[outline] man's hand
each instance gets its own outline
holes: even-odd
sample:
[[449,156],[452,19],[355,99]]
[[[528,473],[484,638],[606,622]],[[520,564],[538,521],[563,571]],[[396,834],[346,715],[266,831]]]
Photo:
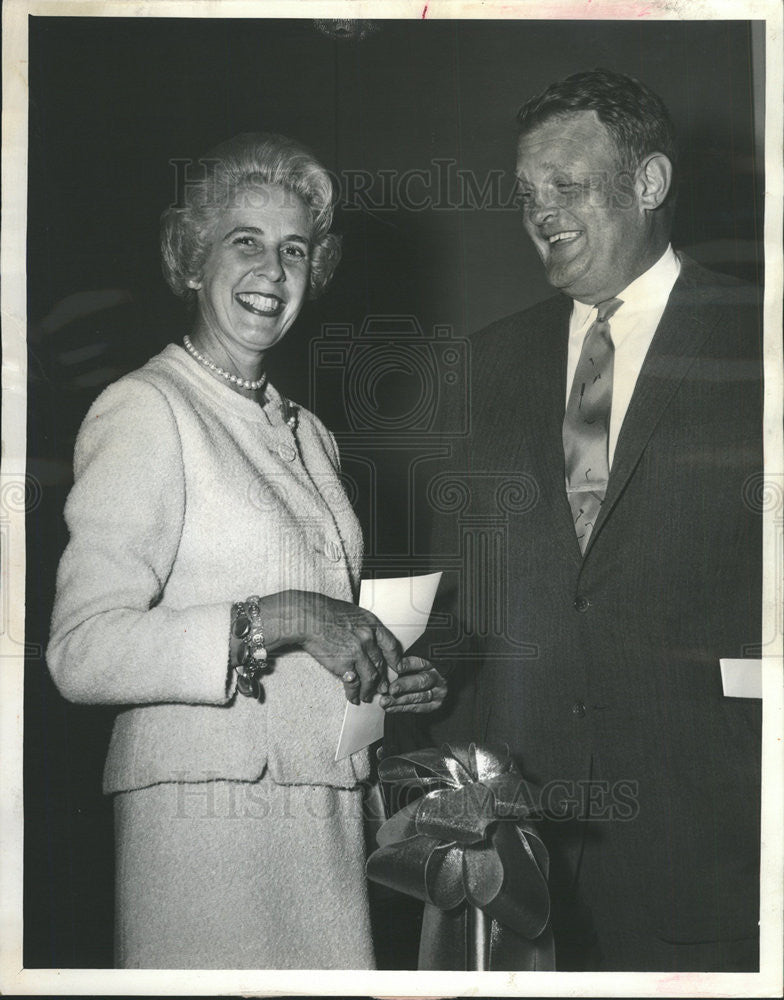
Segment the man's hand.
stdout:
[[381,696],[380,703],[386,712],[405,712],[428,713],[441,707],[447,692],[447,682],[429,661],[417,656],[411,656],[402,658],[397,669],[400,676],[390,684],[389,692]]

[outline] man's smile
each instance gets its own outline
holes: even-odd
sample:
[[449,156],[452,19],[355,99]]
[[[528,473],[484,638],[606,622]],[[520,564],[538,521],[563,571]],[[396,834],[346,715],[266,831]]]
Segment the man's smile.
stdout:
[[544,238],[552,248],[561,245],[570,244],[574,242],[582,235],[582,231],[561,231]]

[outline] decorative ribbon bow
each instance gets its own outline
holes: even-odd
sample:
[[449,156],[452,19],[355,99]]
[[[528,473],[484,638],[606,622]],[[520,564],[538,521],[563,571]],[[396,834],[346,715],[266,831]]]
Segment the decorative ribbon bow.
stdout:
[[535,789],[522,778],[506,748],[496,751],[473,744],[452,744],[387,758],[379,763],[379,779],[397,786],[425,789],[425,795],[406,805],[380,827],[377,836],[379,847],[367,860],[367,877],[447,911],[466,901],[529,942],[546,931],[551,909],[547,885],[548,857],[545,846],[527,820],[537,814]]

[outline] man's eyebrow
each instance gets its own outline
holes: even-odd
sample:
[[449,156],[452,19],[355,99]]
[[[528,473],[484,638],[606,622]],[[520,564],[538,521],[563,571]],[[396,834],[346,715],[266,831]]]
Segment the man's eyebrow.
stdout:
[[561,170],[565,168],[565,165],[563,161],[544,160],[538,165],[544,169],[555,170]]
[[[554,171],[563,169],[563,164],[548,160],[539,162],[536,165],[536,170]],[[518,180],[523,180],[525,174],[519,170],[515,169],[515,175]]]

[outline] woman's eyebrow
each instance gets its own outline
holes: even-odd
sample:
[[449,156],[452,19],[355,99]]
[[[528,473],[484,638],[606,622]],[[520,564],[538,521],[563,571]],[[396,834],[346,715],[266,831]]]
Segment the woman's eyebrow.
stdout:
[[238,233],[251,233],[255,235],[263,235],[264,230],[259,227],[248,225],[240,225],[233,228],[224,236],[224,240],[229,238]]
[[[239,233],[250,233],[256,235],[264,235],[264,230],[260,227],[248,225],[242,225],[232,228],[222,239],[227,240]],[[283,236],[284,241],[297,241],[309,246],[310,241],[305,237],[296,233]]]

